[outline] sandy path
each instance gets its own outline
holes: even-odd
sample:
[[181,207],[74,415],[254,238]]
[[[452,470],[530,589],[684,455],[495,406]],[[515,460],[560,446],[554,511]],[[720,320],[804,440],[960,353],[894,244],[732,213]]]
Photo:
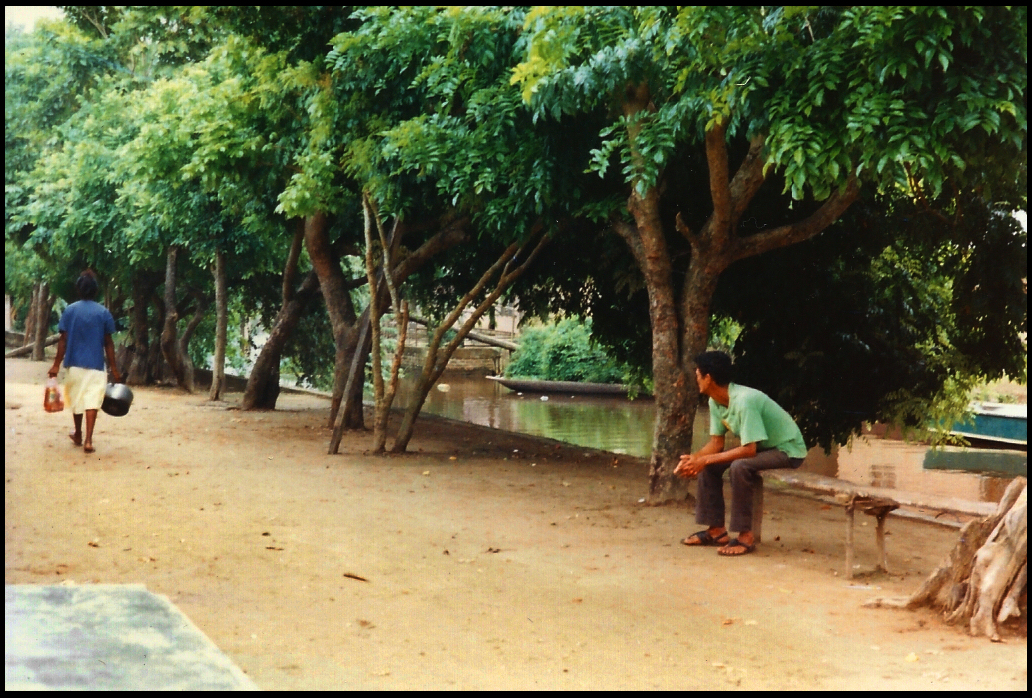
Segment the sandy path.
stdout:
[[[878,575],[848,582],[841,577],[843,513],[802,498],[768,493],[763,547],[744,559],[722,559],[710,549],[687,549],[676,542],[694,528],[685,509],[643,507],[644,463],[615,456],[440,420],[423,420],[412,445],[415,455],[388,459],[365,455],[369,435],[347,435],[342,456],[327,457],[326,402],[309,396],[285,395],[276,413],[242,413],[167,389],[139,389],[129,417],[98,419],[97,453],[87,457],[68,442],[69,414],[45,415],[40,404],[46,364],[5,360],[5,583],[143,583],[174,602],[263,688],[652,689],[1027,688],[1027,641],[1016,637],[1001,645],[967,637],[930,614],[860,609],[868,596],[911,592],[953,543],[956,531],[890,518],[889,563],[898,576]],[[874,565],[873,529],[858,531],[858,562]]]

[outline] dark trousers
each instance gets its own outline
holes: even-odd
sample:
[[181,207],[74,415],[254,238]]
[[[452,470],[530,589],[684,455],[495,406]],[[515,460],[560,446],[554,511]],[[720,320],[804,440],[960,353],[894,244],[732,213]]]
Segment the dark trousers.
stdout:
[[730,530],[737,532],[751,531],[753,496],[753,488],[761,483],[760,471],[787,468],[798,468],[804,459],[790,457],[775,448],[758,453],[750,458],[741,459],[725,464],[716,464],[705,467],[698,475],[698,499],[696,509],[696,522],[711,527],[723,527],[725,523],[725,505],[723,493],[723,473],[729,470],[732,495]]

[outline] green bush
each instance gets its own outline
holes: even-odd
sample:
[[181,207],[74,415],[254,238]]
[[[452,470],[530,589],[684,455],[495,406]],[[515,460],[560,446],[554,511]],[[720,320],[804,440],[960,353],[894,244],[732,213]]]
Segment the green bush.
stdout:
[[520,336],[520,347],[514,354],[506,372],[508,376],[546,380],[609,383],[624,383],[628,376],[627,367],[620,365],[590,339],[591,325],[590,320],[584,322],[574,319],[567,319],[553,325],[525,330]]

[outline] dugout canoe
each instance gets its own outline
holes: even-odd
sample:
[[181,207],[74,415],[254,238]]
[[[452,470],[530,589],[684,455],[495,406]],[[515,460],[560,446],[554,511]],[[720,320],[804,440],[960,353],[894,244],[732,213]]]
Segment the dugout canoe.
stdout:
[[621,384],[611,384],[565,381],[552,381],[521,378],[514,378],[495,376],[487,376],[486,378],[496,382],[513,391],[531,393],[560,393],[578,395],[598,395],[627,396],[629,387]]

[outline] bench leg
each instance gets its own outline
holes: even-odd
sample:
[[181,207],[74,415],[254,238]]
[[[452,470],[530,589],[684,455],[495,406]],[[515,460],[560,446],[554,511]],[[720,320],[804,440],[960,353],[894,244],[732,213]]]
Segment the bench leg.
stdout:
[[761,542],[763,513],[764,487],[762,476],[758,484],[753,487],[752,516],[752,531],[755,543]]
[[885,522],[888,512],[886,511],[877,515],[877,524],[876,533],[879,559],[879,563],[878,567],[884,572],[888,572],[887,565],[887,560],[885,534]]
[[851,580],[854,576],[854,516],[855,512],[853,506],[849,504],[846,508],[847,527],[846,532],[846,578]]

